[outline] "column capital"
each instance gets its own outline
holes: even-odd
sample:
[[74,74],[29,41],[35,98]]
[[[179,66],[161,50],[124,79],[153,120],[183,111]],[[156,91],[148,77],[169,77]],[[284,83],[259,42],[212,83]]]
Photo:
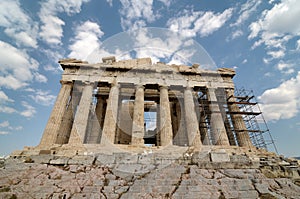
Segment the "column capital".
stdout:
[[135,84],[135,88],[137,89],[140,88],[144,89],[146,87],[142,84]]
[[62,85],[67,84],[73,84],[73,81],[64,80],[60,80],[60,82]]
[[164,85],[159,85],[159,89],[161,90],[162,89],[167,89],[168,91],[169,87],[170,86]]

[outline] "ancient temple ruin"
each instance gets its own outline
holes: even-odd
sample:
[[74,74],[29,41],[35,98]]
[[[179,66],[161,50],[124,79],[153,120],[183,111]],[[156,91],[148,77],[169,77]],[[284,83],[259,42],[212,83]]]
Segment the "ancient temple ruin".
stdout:
[[159,62],[153,65],[150,58],[116,61],[115,57],[107,57],[102,59],[102,63],[93,64],[75,59],[66,59],[59,62],[64,71],[60,82],[62,86],[45,129],[40,143],[37,148],[42,149],[50,149],[55,146],[63,146],[71,148],[81,147],[89,145],[98,146],[103,146],[107,144],[134,146],[138,147],[149,146],[155,147],[172,145],[192,147],[199,149],[205,145],[237,146],[249,148],[265,147],[264,139],[258,141],[257,136],[260,132],[247,126],[244,115],[260,115],[259,111],[248,111],[240,105],[256,105],[251,100],[252,96],[236,96],[234,91],[235,87],[232,79],[235,75],[235,70],[227,68],[220,68],[215,71],[201,69],[197,63],[191,66],[179,65],[169,65]]

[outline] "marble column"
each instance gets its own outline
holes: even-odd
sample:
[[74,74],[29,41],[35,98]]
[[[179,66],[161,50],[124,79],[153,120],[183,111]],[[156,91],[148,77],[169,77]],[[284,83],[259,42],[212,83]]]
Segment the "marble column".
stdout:
[[144,87],[145,86],[139,85],[136,86],[135,97],[134,106],[133,119],[132,134],[131,141],[131,145],[143,145],[144,143],[144,100]]
[[87,124],[88,126],[90,112],[92,104],[92,99],[94,84],[94,82],[85,82],[79,104],[76,111],[70,137],[69,144],[72,145],[83,144],[86,138]]
[[70,134],[71,132],[74,119],[73,110],[74,97],[72,96],[71,95],[69,102],[67,106],[66,111],[62,119],[62,123],[60,126],[58,135],[55,143],[60,144],[67,144],[69,140]]
[[209,109],[210,107],[211,117],[210,124],[211,128],[211,132],[212,142],[213,145],[229,145],[229,142],[226,131],[223,118],[219,107],[218,102],[215,91],[217,89],[213,88],[208,88],[208,94],[207,92],[208,101],[210,104]]
[[67,105],[69,101],[72,90],[73,84],[73,82],[65,81],[61,81],[62,86],[58,95],[54,106],[47,124],[44,131],[41,141],[38,147],[41,148],[47,147],[52,145],[56,142],[58,135],[60,126],[61,126],[63,119],[64,116],[66,111]]
[[235,103],[234,90],[235,89],[228,89],[226,90],[228,101],[228,108],[231,113],[231,114],[230,114],[232,122],[237,139],[238,145],[244,147],[253,147],[252,143],[245,125],[245,123],[242,117],[242,115],[232,113],[233,112],[240,112],[240,110],[237,104],[233,103],[234,101]]
[[186,87],[184,91],[184,103],[186,127],[188,140],[188,144],[189,146],[193,146],[197,148],[201,147],[202,145],[200,137],[200,133],[199,128],[197,117],[195,110],[195,105],[193,97],[192,90],[190,87]]
[[172,127],[171,115],[169,98],[168,87],[166,86],[160,86],[160,119],[159,117],[160,123],[160,138],[161,146],[165,146],[171,144],[172,144],[172,140],[173,136]]
[[103,127],[101,140],[101,144],[105,144],[107,142],[114,144],[114,142],[116,131],[118,114],[119,94],[119,87],[120,87],[117,83],[113,83],[111,88],[107,102],[106,113],[105,115]]
[[183,100],[180,98],[178,98],[178,102],[176,102],[175,107],[174,106],[176,112],[177,118],[177,124],[175,124],[177,127],[177,132],[175,137],[173,141],[174,144],[181,146],[187,146],[188,144],[188,140],[187,135],[185,129],[185,122],[184,109]]

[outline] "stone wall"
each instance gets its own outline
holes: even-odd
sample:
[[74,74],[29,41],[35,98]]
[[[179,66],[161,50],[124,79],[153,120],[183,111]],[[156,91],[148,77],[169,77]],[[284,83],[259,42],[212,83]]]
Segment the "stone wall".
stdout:
[[121,153],[107,154],[81,155],[69,157],[50,155],[41,155],[22,157],[12,157],[0,160],[0,198],[127,198],[207,198],[300,198],[299,166],[297,161],[281,157],[268,153],[256,155],[244,153],[237,154],[220,151],[214,151],[197,153],[185,152],[180,157],[169,154],[154,153],[148,152],[137,154]]

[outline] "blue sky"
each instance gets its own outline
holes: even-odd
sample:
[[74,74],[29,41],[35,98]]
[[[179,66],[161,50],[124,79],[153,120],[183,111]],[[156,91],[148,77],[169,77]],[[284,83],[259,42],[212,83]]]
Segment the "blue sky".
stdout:
[[0,0],[0,155],[8,154],[14,150],[21,149],[25,146],[34,146],[38,144],[49,116],[57,94],[60,88],[59,80],[62,72],[57,62],[61,58],[73,57],[85,59],[97,48],[101,48],[105,40],[122,31],[135,30],[145,27],[156,27],[165,28],[180,34],[184,37],[197,41],[207,51],[218,67],[230,67],[236,69],[237,74],[234,80],[237,86],[254,90],[280,154],[288,156],[300,156],[300,113],[300,71],[299,67],[300,39],[300,1],[294,0],[246,0],[242,1],[226,0],[221,1],[213,0],[199,0],[195,1],[179,0],[75,0],[44,0],[36,1],[14,0]]

